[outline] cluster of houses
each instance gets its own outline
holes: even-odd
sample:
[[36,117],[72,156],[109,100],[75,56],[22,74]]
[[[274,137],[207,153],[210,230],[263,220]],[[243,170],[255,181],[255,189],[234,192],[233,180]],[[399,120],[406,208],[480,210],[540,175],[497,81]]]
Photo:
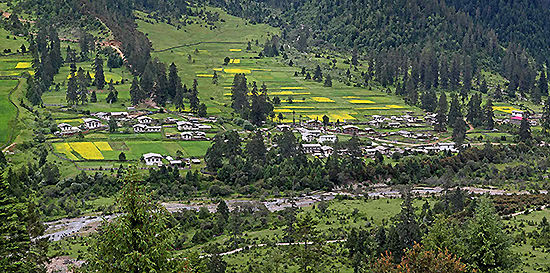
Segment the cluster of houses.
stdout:
[[107,126],[102,124],[98,119],[92,118],[83,118],[83,123],[78,126],[78,127],[65,123],[61,123],[57,125],[58,129],[59,129],[56,133],[56,135],[62,136],[71,135],[81,132],[84,130],[86,131],[91,130],[104,129],[108,128]]
[[175,126],[182,133],[176,136],[168,136],[171,138],[186,140],[206,140],[206,135],[205,131],[211,130],[213,126],[200,123],[201,121],[212,122],[216,121],[216,117],[204,118],[187,117],[187,121],[181,121],[171,117],[168,117],[163,120],[157,120],[146,115],[142,112],[98,112],[92,114],[93,118],[83,118],[83,123],[78,126],[73,126],[66,123],[62,123],[58,125],[58,130],[55,135],[62,136],[66,136],[75,134],[84,131],[106,129],[109,127],[101,122],[101,120],[107,121],[114,120],[120,125],[122,123],[130,123],[134,133],[157,133],[162,131],[162,124]]
[[199,164],[201,163],[200,159],[192,159],[186,158],[176,159],[170,156],[163,157],[161,154],[155,153],[147,153],[142,155],[143,160],[147,166],[164,166],[163,158],[167,161],[169,166],[175,167],[183,169],[190,168],[191,164]]

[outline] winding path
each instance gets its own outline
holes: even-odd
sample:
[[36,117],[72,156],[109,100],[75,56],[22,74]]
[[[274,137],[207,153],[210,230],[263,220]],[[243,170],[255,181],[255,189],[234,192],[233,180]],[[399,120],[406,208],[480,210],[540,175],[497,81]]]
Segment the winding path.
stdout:
[[[15,121],[16,123],[19,118],[20,112],[19,106],[18,108],[17,104],[12,100],[12,95],[19,87],[21,83],[20,79],[19,77],[15,77],[11,79],[13,80],[17,80],[17,85],[11,90],[10,91],[8,95],[8,101],[14,106],[16,110],[16,114],[14,118],[8,122]],[[8,138],[5,144],[3,144],[1,148],[3,149],[2,152],[6,152],[8,150],[13,146],[13,142],[15,139],[14,130],[10,130],[10,133]]]

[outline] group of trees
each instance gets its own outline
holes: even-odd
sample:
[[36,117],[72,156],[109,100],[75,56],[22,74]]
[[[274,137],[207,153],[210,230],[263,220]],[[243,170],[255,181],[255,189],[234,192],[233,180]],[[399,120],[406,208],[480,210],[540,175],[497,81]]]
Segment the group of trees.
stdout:
[[232,89],[232,97],[231,95],[232,102],[231,106],[235,111],[236,113],[240,114],[242,118],[247,119],[253,124],[259,126],[269,117],[274,118],[273,107],[268,96],[268,89],[264,82],[259,90],[255,82],[252,83],[251,89],[249,92],[249,86],[245,74],[236,74],[233,81]]
[[26,97],[32,105],[42,105],[42,100],[41,95],[49,90],[53,83],[54,75],[58,73],[64,61],[61,55],[60,42],[56,29],[53,27],[41,24],[35,38],[31,37],[30,40],[29,50],[32,56],[32,67],[35,75],[27,75],[27,88]]
[[205,104],[200,102],[198,95],[198,83],[195,78],[192,87],[188,89],[186,85],[182,85],[181,79],[178,74],[177,66],[173,63],[169,66],[169,70],[167,74],[165,64],[155,59],[149,61],[144,71],[139,80],[135,76],[130,89],[130,95],[132,104],[136,105],[150,99],[160,106],[165,106],[168,101],[171,101],[178,110],[185,110],[184,99],[188,99],[190,106],[190,110],[202,117],[207,116],[207,108]]
[[[71,63],[71,69],[67,85],[66,100],[69,105],[77,105],[78,103],[85,104],[89,101],[93,103],[97,102],[97,97],[96,90],[92,91],[90,96],[88,88],[93,85],[98,90],[103,90],[106,83],[103,68],[103,64],[104,62],[101,56],[97,55],[93,64],[94,75],[93,80],[89,72],[85,71],[80,67],[77,72],[75,63]],[[109,93],[106,99],[108,103],[115,103],[118,99],[118,92],[115,88],[112,79],[110,80],[108,89]]]

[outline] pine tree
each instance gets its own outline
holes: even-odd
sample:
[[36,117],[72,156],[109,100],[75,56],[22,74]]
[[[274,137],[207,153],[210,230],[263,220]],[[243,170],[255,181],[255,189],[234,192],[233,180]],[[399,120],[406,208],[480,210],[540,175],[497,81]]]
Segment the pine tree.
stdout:
[[460,116],[455,119],[455,122],[453,127],[452,138],[455,143],[455,146],[459,148],[460,149],[461,148],[464,141],[467,129],[465,121],[464,121],[462,116]]
[[264,143],[264,139],[260,131],[256,131],[256,132],[252,138],[247,144],[245,148],[245,150],[246,154],[250,161],[255,163],[262,164],[266,161],[266,156],[267,150]]
[[97,97],[96,92],[97,91],[93,90],[90,97],[90,102],[92,103],[96,103],[97,101]]
[[324,86],[327,87],[332,87],[332,80],[330,74],[327,74],[326,78],[325,79]]
[[199,107],[198,108],[197,113],[199,117],[206,117],[207,115],[207,107],[205,103],[200,103]]
[[248,101],[248,91],[247,80],[244,74],[236,74],[234,77],[232,89],[232,108],[238,113],[242,115],[243,112],[249,108]]
[[175,98],[177,94],[178,91],[181,90],[182,86],[181,80],[178,74],[177,66],[173,63],[172,63],[169,68],[168,79],[168,83],[167,92],[170,98]]
[[132,105],[136,105],[141,103],[145,98],[144,97],[143,92],[137,79],[137,77],[134,77],[134,79],[130,88],[130,91],[129,91],[131,99]]
[[94,81],[93,85],[97,87],[97,88],[101,90],[104,88],[105,84],[105,78],[103,68],[103,59],[98,55],[97,55],[94,62],[94,68],[95,72]]
[[170,215],[165,208],[153,200],[139,184],[137,174],[130,174],[124,175],[125,179],[120,183],[124,185],[118,198],[118,203],[123,213],[118,217],[101,225],[97,234],[94,235],[89,251],[88,266],[91,271],[98,272],[184,272],[184,262],[173,255],[171,240],[173,232],[169,221]]
[[446,131],[447,121],[447,113],[448,105],[445,92],[441,92],[437,108],[437,112],[435,128],[433,128],[437,131],[442,132]]
[[466,116],[467,120],[475,127],[477,127],[483,124],[483,120],[482,117],[483,113],[481,109],[481,95],[473,94],[475,95],[472,95],[468,104],[468,112]]
[[538,83],[538,86],[537,86],[542,96],[547,96],[548,94],[548,82],[547,77],[544,71],[545,70],[541,70]]
[[314,73],[313,80],[319,82],[321,82],[323,79],[323,77],[320,66],[318,64],[317,66]]
[[428,112],[433,112],[436,110],[437,104],[437,97],[434,89],[430,89],[423,92],[421,100],[422,104],[422,108]]
[[66,100],[69,105],[73,105],[77,103],[78,99],[78,85],[76,77],[73,73],[72,75],[68,81],[67,87]]
[[44,263],[46,259],[47,239],[33,239],[43,234],[44,228],[38,220],[34,203],[25,201],[25,196],[18,196],[13,194],[12,186],[5,181],[3,173],[0,176],[0,272],[45,272]]
[[214,71],[212,79],[212,84],[217,85],[218,85],[219,79],[219,77],[216,71]]
[[549,95],[544,105],[543,111],[541,119],[541,124],[543,133],[547,136],[550,135],[550,97]]
[[527,143],[532,139],[530,124],[526,114],[525,114],[522,119],[520,124],[519,133],[518,133],[520,141]]
[[485,110],[484,117],[485,121],[484,123],[487,129],[490,130],[494,129],[494,115],[493,104],[491,99],[488,99],[488,100],[485,106]]
[[460,117],[462,117],[460,102],[458,100],[458,96],[457,98],[456,94],[452,94],[451,97],[451,102],[449,111],[448,116],[448,123],[452,128],[456,124],[456,120]]
[[487,94],[488,92],[488,88],[487,83],[485,79],[483,79],[479,88],[479,91],[484,94]]
[[182,88],[178,88],[173,99],[173,103],[176,108],[176,109],[180,110],[180,111],[185,109],[185,106],[183,101],[184,97],[184,93]]
[[197,87],[198,87],[198,83],[196,79],[194,79],[194,81],[193,86],[189,95],[190,109],[194,112],[198,112],[200,103],[198,96],[198,92]]

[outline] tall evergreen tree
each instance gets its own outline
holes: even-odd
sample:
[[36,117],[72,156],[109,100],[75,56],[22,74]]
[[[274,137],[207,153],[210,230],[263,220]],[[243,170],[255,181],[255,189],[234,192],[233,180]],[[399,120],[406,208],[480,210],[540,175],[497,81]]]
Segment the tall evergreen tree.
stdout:
[[73,105],[77,103],[78,101],[78,85],[77,80],[75,75],[74,74],[69,78],[67,86],[66,100],[69,105]]
[[197,87],[198,89],[198,83],[196,79],[194,79],[193,87],[192,88],[189,94],[189,98],[190,108],[193,112],[198,112],[200,103],[198,96],[198,92]]
[[97,87],[97,88],[101,90],[104,88],[105,84],[105,79],[103,67],[103,60],[98,54],[95,59],[94,64],[94,69],[95,73],[93,85]]
[[134,79],[132,83],[129,91],[132,104],[135,105],[140,104],[145,98],[143,90],[141,88],[138,80],[137,77],[134,77]]
[[544,105],[541,120],[541,124],[543,133],[547,136],[550,134],[550,97],[549,95]]
[[322,82],[323,78],[323,75],[321,69],[319,65],[318,64],[315,70],[314,75],[312,79],[315,81],[320,82]]
[[455,120],[454,126],[453,127],[452,138],[455,143],[455,146],[460,149],[461,149],[463,142],[464,142],[467,129],[467,125],[464,120],[462,116],[458,116]]
[[177,66],[173,63],[172,63],[169,68],[168,79],[168,85],[167,90],[169,97],[173,99],[177,96],[177,93],[181,90],[182,86],[181,80],[178,74]]
[[520,141],[526,142],[527,143],[528,141],[529,143],[532,138],[530,124],[529,120],[526,114],[524,114],[520,124],[519,133],[518,133]]
[[248,91],[247,80],[244,74],[235,74],[232,87],[232,108],[238,113],[242,115],[245,111],[247,111],[249,107],[248,102]]
[[452,128],[456,124],[456,120],[460,117],[462,117],[461,108],[460,103],[456,94],[452,94],[451,97],[451,102],[448,117],[448,123]]
[[434,129],[437,131],[442,132],[446,131],[447,123],[447,113],[448,105],[445,92],[441,92],[441,93],[437,107],[437,111],[436,122]]
[[542,96],[547,96],[548,94],[548,82],[547,77],[544,71],[545,70],[541,70],[538,83],[538,88]]
[[186,272],[185,265],[181,259],[173,255],[172,246],[170,242],[173,231],[169,222],[170,215],[163,206],[153,201],[139,184],[138,179],[135,174],[130,174],[120,183],[124,185],[118,198],[118,203],[123,214],[109,222],[105,222],[100,228],[97,234],[93,236],[93,240],[89,250],[88,267],[94,272]]
[[488,100],[485,106],[484,121],[484,123],[487,129],[490,130],[494,129],[494,115],[493,104],[491,99],[488,99]]
[[255,131],[254,135],[250,141],[247,144],[245,149],[247,157],[249,158],[250,162],[261,164],[265,163],[267,150],[264,143],[264,139],[260,131]]

